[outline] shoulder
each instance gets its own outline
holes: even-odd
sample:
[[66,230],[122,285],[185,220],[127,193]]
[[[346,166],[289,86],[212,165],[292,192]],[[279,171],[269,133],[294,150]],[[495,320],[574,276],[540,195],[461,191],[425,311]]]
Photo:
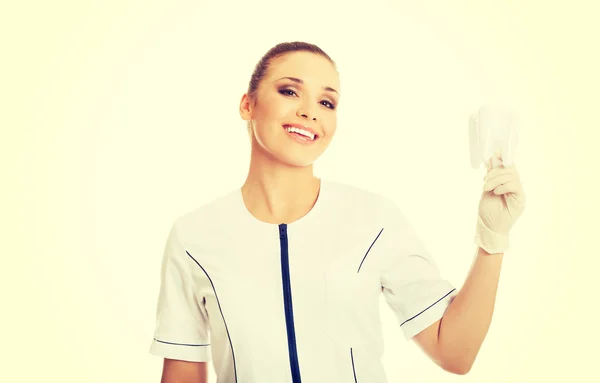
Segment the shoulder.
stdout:
[[324,180],[330,195],[340,203],[346,205],[351,204],[357,206],[365,206],[371,208],[381,208],[388,209],[396,204],[387,196],[370,190],[364,187],[352,185],[335,181]]
[[339,210],[344,211],[346,215],[351,212],[363,216],[368,216],[382,220],[387,220],[391,217],[397,215],[399,211],[397,204],[389,197],[383,194],[378,193],[361,186],[357,186],[329,180],[325,180],[324,184],[327,188],[327,198],[330,204]]
[[174,219],[172,229],[182,242],[187,242],[197,240],[200,238],[205,241],[213,236],[213,234],[223,229],[240,215],[240,210],[238,205],[239,191],[233,190],[219,196],[181,214]]

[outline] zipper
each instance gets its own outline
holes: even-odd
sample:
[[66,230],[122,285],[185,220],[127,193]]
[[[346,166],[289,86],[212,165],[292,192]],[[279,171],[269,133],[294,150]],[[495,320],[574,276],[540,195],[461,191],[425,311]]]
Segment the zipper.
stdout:
[[292,379],[292,383],[301,383],[300,371],[299,367],[294,322],[292,300],[290,277],[288,244],[287,231],[287,224],[279,224],[279,232],[281,252],[281,264],[283,288],[283,293],[287,333],[288,343],[290,364]]

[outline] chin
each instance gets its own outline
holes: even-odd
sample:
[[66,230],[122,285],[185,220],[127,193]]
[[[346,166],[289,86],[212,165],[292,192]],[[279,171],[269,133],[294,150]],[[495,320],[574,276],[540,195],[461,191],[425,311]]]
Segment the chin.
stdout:
[[277,156],[276,157],[278,161],[292,167],[305,167],[313,165],[319,157],[319,156],[296,155],[292,155],[289,153],[281,155]]
[[313,165],[316,161],[324,152],[328,145],[325,145],[329,142],[321,142],[320,145],[310,146],[301,145],[287,141],[290,139],[278,140],[270,140],[271,137],[261,137],[260,134],[257,138],[256,135],[253,143],[255,151],[265,153],[269,157],[276,162],[292,167],[305,167]]

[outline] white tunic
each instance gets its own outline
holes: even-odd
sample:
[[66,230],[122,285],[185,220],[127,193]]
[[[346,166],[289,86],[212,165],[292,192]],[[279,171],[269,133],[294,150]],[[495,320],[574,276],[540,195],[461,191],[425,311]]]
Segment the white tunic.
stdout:
[[387,198],[348,185],[322,180],[318,201],[306,216],[290,224],[267,224],[256,219],[248,212],[238,189],[175,220],[164,252],[155,332],[150,351],[152,355],[188,361],[212,361],[219,383],[316,382],[381,383],[387,382],[382,360],[383,342],[378,301],[381,293],[395,314],[407,340],[442,317],[456,291],[452,284],[442,278],[434,261],[399,208]]

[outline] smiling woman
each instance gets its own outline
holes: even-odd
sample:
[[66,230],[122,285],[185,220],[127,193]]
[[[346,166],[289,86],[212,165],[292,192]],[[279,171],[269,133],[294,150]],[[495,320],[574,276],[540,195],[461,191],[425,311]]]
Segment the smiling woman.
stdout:
[[[333,61],[327,54],[315,45],[297,42],[277,45],[266,54],[257,65],[252,75],[247,92],[242,98],[240,108],[241,117],[247,121],[252,144],[253,160],[260,161],[257,156],[268,153],[279,161],[297,166],[311,165],[326,149],[334,135],[337,124],[336,107],[339,101],[339,77]],[[301,143],[306,146],[300,147],[295,143]]]
[[[382,364],[383,340],[378,301],[382,293],[408,340],[413,338],[440,367],[454,373],[464,373],[469,369],[483,337],[488,322],[500,257],[480,262],[476,268],[490,287],[465,290],[487,295],[473,304],[473,295],[460,296],[456,304],[451,303],[458,293],[452,284],[441,277],[435,262],[400,209],[389,199],[355,187],[319,179],[313,173],[313,164],[328,147],[337,129],[337,108],[340,97],[340,79],[333,60],[317,46],[300,42],[278,44],[263,57],[254,70],[247,92],[241,98],[239,114],[247,124],[252,146],[248,176],[241,187],[174,220],[164,253],[156,327],[150,353],[165,358],[162,383],[206,381],[206,363],[212,360],[219,382],[359,382],[382,383],[388,381]],[[463,315],[475,306],[480,314]],[[489,268],[487,277],[481,268]]]

